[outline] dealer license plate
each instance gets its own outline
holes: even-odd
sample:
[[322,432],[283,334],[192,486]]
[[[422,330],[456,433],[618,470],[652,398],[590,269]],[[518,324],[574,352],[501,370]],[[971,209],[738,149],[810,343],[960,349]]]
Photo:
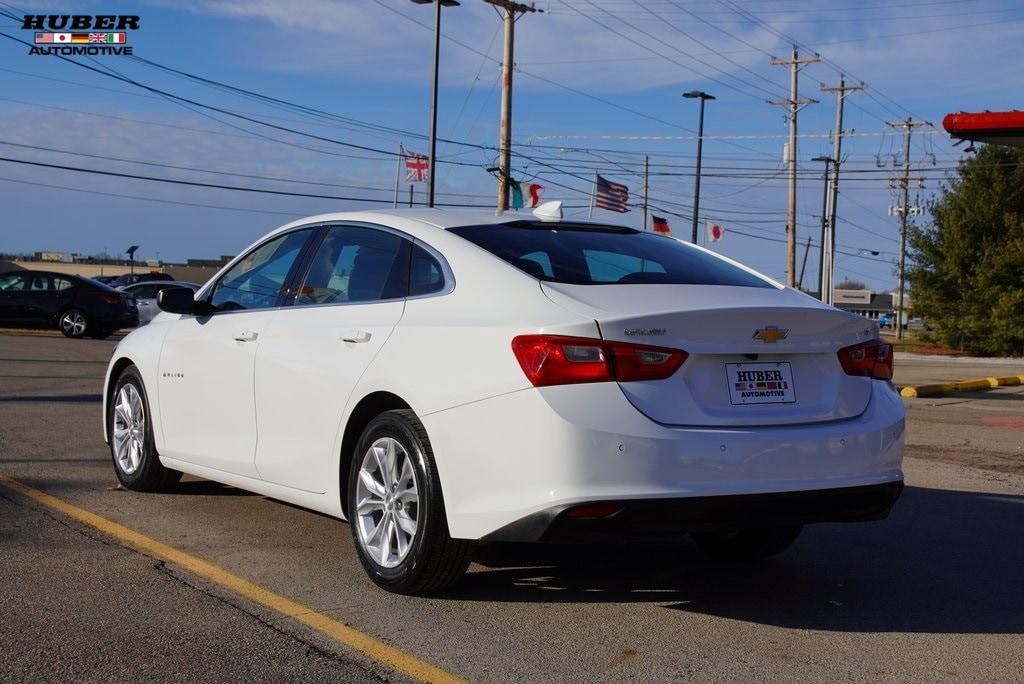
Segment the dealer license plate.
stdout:
[[726,363],[726,370],[731,403],[735,405],[746,404],[791,403],[796,402],[790,362],[773,362],[771,363]]

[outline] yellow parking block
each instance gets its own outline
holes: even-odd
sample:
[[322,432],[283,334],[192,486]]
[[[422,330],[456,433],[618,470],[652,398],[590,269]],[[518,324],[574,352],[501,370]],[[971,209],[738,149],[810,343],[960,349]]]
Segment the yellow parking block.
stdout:
[[943,394],[954,391],[952,384],[933,384],[929,385],[909,386],[902,389],[901,396],[906,397],[929,397],[940,396]]
[[1024,375],[1014,375],[1010,376],[994,376],[985,378],[961,380],[947,383],[911,386],[904,387],[901,391],[901,396],[910,398],[919,397],[934,397],[957,392],[986,390],[1006,386],[1016,386],[1024,384]]

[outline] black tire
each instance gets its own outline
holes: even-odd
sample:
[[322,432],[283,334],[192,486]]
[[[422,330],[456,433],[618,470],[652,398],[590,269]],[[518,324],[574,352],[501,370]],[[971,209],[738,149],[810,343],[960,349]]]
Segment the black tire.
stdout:
[[790,547],[802,531],[801,525],[775,528],[743,530],[734,532],[694,533],[692,536],[696,545],[701,552],[716,560],[731,562],[753,561],[778,554]]
[[65,337],[76,339],[84,337],[90,330],[92,325],[85,312],[80,309],[73,308],[62,312],[58,317],[57,321],[59,329]]
[[[111,453],[115,474],[123,487],[137,491],[158,491],[170,488],[180,480],[182,473],[165,467],[160,463],[154,443],[151,413],[144,384],[137,368],[132,365],[123,370],[115,383],[108,408],[107,422]],[[140,397],[145,416],[144,435],[139,463],[133,472],[127,472],[118,459],[115,447],[114,429],[115,421],[115,410],[122,387],[131,384]]]
[[[394,593],[413,595],[437,593],[450,587],[460,580],[469,564],[474,545],[471,541],[451,539],[449,533],[440,482],[428,437],[423,426],[411,410],[395,410],[382,413],[372,420],[361,436],[352,459],[348,475],[347,498],[351,533],[358,556],[369,577],[380,587]],[[356,516],[356,487],[361,464],[371,445],[383,436],[393,438],[404,448],[415,469],[419,500],[417,512],[418,528],[404,560],[394,567],[385,567],[377,563],[364,548],[359,537]]]

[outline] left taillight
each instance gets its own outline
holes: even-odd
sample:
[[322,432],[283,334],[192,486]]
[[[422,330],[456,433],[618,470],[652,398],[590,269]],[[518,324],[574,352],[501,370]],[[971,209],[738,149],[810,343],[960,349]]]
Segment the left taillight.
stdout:
[[119,304],[125,301],[125,297],[121,295],[113,294],[103,294],[102,297],[103,301],[109,304]]
[[616,381],[621,382],[665,379],[673,375],[687,358],[687,353],[683,350],[578,337],[550,335],[521,335],[512,340],[512,350],[529,381],[536,387],[556,385]]
[[884,380],[891,380],[893,376],[893,349],[891,344],[880,339],[876,339],[839,349],[837,353],[842,368],[848,375],[863,376]]

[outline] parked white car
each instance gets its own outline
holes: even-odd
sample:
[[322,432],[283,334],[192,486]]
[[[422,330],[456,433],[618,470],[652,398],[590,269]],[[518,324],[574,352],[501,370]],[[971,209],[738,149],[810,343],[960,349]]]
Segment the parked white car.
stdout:
[[515,215],[413,210],[327,214],[290,223],[255,242],[194,295],[187,289],[164,289],[158,300],[166,314],[122,339],[112,357],[104,389],[104,425],[118,479],[129,489],[153,490],[171,486],[186,472],[349,520],[355,545],[368,575],[383,588],[407,594],[441,590],[459,579],[477,541],[675,541],[690,532],[701,549],[720,558],[751,559],[785,550],[806,523],[884,519],[902,490],[903,406],[891,383],[892,351],[872,321],[829,307],[700,247],[633,229]]
[[182,287],[190,289],[195,292],[200,289],[202,285],[179,281],[151,281],[137,283],[119,288],[126,294],[133,298],[137,304],[139,316],[138,326],[147,325],[159,312],[156,297],[160,291],[169,287]]

